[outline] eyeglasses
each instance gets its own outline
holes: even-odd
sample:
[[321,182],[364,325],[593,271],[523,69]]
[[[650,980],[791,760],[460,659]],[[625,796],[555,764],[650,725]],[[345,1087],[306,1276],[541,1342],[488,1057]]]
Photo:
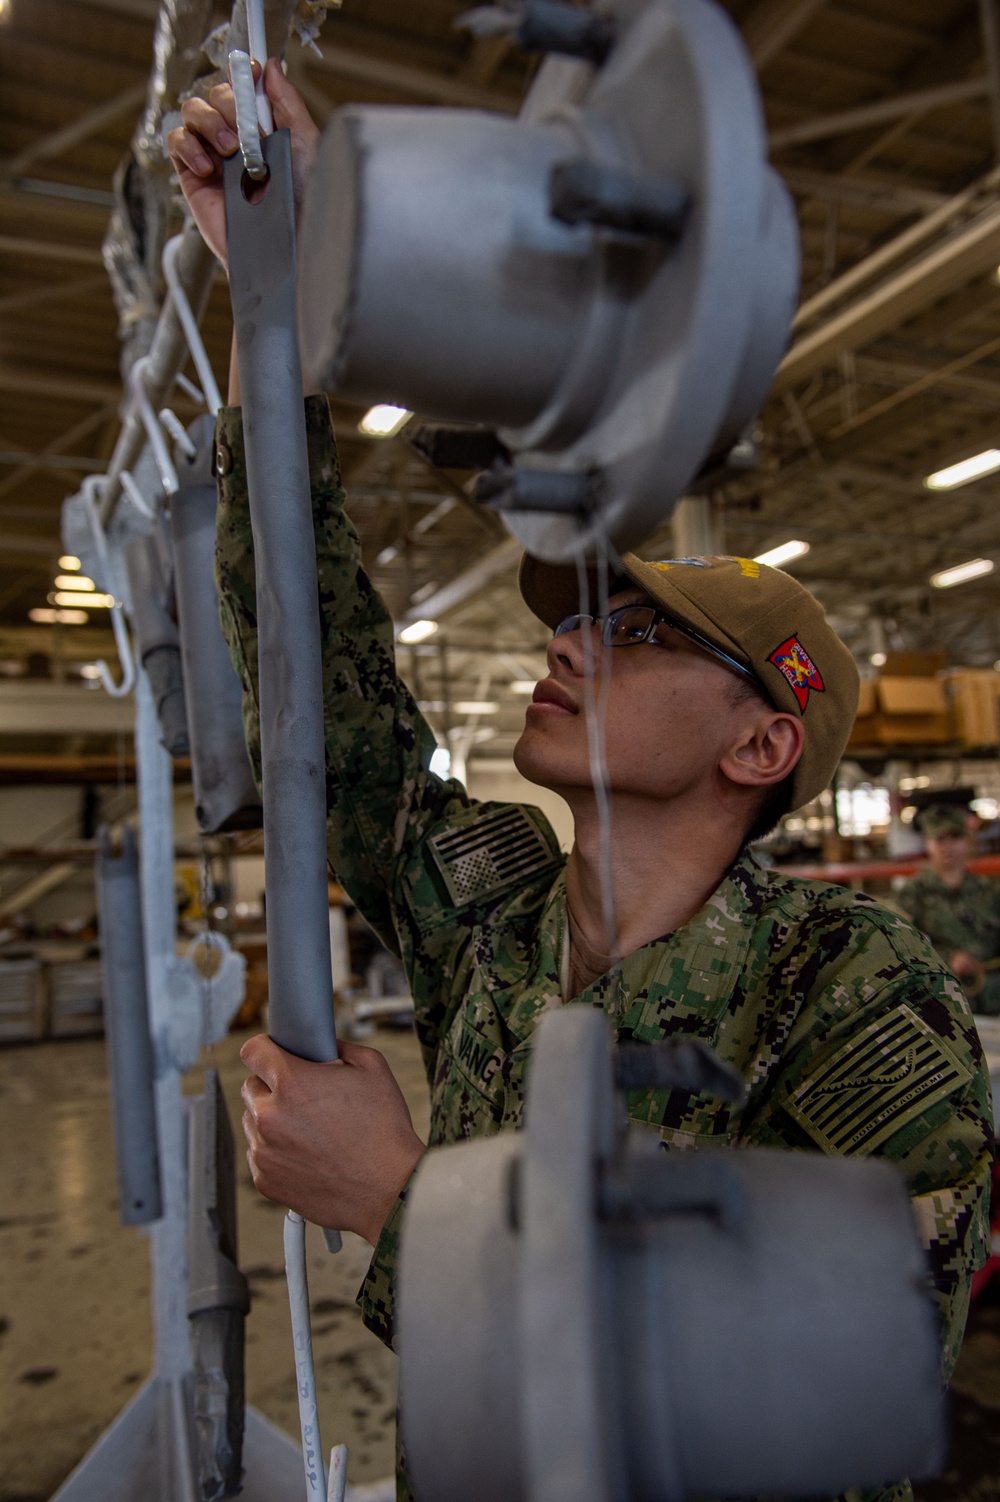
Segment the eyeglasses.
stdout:
[[619,607],[603,617],[581,614],[566,617],[555,629],[554,636],[558,637],[594,624],[600,624],[602,645],[609,647],[625,647],[648,643],[668,645],[670,632],[675,632],[694,643],[766,694],[758,678],[751,668],[720,648],[694,628],[654,607],[640,604],[630,604]]

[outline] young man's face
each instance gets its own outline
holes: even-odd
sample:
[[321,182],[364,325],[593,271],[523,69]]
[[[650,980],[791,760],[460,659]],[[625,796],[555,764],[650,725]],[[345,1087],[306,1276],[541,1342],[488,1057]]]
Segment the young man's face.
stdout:
[[947,832],[935,837],[927,837],[926,846],[932,868],[940,875],[952,876],[965,873],[970,853],[969,839],[965,834],[956,832]]
[[[564,792],[592,787],[584,700],[587,687],[584,629],[590,632],[597,693],[606,661],[610,669],[610,687],[607,693],[606,739],[608,782],[616,792],[661,800],[677,797],[718,775],[719,763],[744,731],[767,712],[754,698],[739,695],[739,676],[708,652],[676,631],[665,631],[660,641],[606,649],[601,647],[599,629],[591,625],[552,639],[547,649],[549,676],[537,685],[514,756],[516,766],[529,781]],[[608,610],[627,604],[652,602],[636,587],[613,595]]]

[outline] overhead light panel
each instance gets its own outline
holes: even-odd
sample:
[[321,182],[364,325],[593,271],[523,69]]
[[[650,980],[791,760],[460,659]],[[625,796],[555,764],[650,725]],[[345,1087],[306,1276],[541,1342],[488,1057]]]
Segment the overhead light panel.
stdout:
[[803,556],[810,551],[810,544],[803,540],[791,540],[755,557],[754,562],[776,568],[780,568],[793,560]]
[[114,596],[97,592],[92,593],[58,590],[50,598],[53,605],[60,607],[81,607],[87,609],[110,609],[114,603]]
[[949,588],[993,572],[995,567],[994,560],[979,558],[935,573],[930,578],[931,585],[937,588]]
[[75,556],[66,554],[60,557],[58,561],[59,568],[68,571],[75,571],[81,569],[81,560]]
[[398,638],[400,642],[409,645],[419,643],[434,634],[438,629],[438,623],[432,620],[422,619],[411,623],[400,630]]
[[931,490],[948,490],[957,488],[972,481],[1000,470],[1000,449],[990,449],[927,476],[923,483],[925,487]]
[[372,437],[387,438],[395,436],[403,427],[413,414],[407,409],[389,404],[378,404],[369,409],[358,425],[361,432]]
[[96,587],[93,581],[82,575],[64,574],[57,575],[54,582],[57,589],[66,589],[82,591],[95,591]]
[[500,707],[498,702],[483,700],[470,700],[466,701],[457,701],[454,706],[455,712],[460,715],[488,715],[497,713]]
[[511,692],[517,694],[532,695],[537,685],[537,679],[513,679],[508,686]]
[[879,667],[885,666],[887,659],[887,654],[883,652],[872,652],[869,657],[869,661],[872,666]]
[[89,617],[86,611],[74,609],[58,609],[43,607],[38,607],[28,611],[29,618],[32,622],[40,624],[87,625]]

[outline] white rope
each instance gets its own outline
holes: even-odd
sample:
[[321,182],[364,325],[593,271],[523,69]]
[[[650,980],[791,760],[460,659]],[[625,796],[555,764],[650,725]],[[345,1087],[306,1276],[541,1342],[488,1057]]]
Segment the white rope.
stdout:
[[[162,256],[162,266],[173,304],[183,331],[201,386],[201,391],[194,390],[195,399],[204,402],[212,416],[216,415],[222,404],[220,392],[196,321],[178,271],[177,261],[183,237],[179,235],[166,242]],[[191,394],[190,383],[179,374],[176,381]]]
[[[612,822],[606,763],[606,723],[612,664],[610,647],[602,648],[602,671],[599,688],[596,682],[596,655],[594,651],[593,628],[585,627],[583,633],[585,716],[587,731],[589,765],[598,815],[599,833],[599,867],[604,944],[616,967],[621,959],[615,907]],[[576,559],[580,615],[605,616],[608,609],[608,546],[605,538],[598,552],[598,598],[595,609],[591,607],[589,581],[585,557],[579,552]]]
[[284,1251],[295,1359],[303,1462],[308,1502],[327,1502],[327,1487],[318,1417],[307,1276],[306,1222],[293,1211],[288,1211],[284,1223]]

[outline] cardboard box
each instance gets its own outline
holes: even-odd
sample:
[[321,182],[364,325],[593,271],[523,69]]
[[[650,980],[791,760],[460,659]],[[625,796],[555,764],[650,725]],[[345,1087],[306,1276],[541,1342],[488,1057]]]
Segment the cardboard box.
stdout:
[[952,729],[944,683],[937,678],[927,677],[884,675],[875,680],[863,683],[858,715],[848,743],[848,751],[853,747],[943,744],[952,740]]
[[940,674],[948,699],[953,735],[964,749],[996,747],[1000,741],[1000,674],[990,669],[954,668]]

